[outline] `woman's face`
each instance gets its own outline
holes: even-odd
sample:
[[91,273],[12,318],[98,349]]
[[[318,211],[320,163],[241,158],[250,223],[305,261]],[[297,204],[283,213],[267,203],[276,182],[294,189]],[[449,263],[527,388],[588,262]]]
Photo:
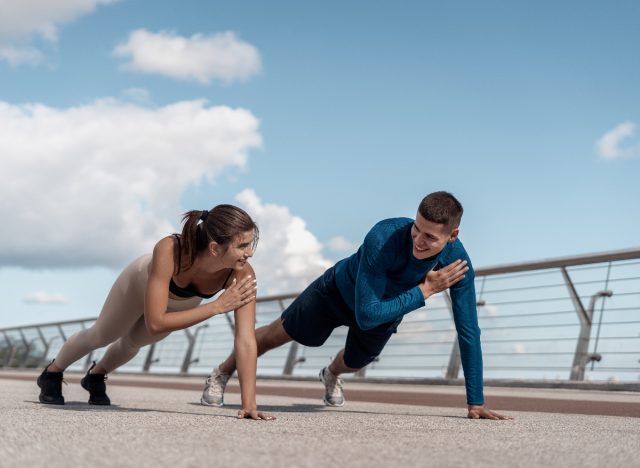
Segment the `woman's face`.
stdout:
[[249,230],[237,235],[222,254],[221,261],[225,267],[240,270],[245,266],[249,258],[253,256],[254,250],[254,242],[255,234],[253,230]]

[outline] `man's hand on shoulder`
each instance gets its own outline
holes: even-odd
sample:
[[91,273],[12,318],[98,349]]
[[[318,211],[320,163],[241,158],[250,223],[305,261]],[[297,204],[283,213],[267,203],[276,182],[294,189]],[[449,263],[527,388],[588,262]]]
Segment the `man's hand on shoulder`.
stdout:
[[502,415],[494,412],[490,410],[483,405],[468,405],[468,419],[480,419],[503,420],[512,420],[513,417]]
[[423,294],[425,300],[431,296],[447,289],[464,278],[464,274],[470,269],[467,265],[467,261],[457,260],[456,261],[437,271],[432,270],[427,273],[424,280],[419,286]]

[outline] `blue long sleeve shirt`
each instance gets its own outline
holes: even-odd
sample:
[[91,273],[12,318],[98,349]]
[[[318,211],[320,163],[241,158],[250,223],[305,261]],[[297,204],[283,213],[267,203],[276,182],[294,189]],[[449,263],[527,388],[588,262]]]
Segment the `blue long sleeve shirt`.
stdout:
[[338,262],[335,267],[337,286],[344,300],[354,312],[357,324],[363,330],[371,329],[382,324],[399,320],[406,314],[425,305],[423,294],[418,286],[430,270],[439,269],[459,259],[467,261],[469,269],[464,278],[450,288],[454,321],[458,337],[460,353],[465,379],[467,404],[484,405],[482,355],[477,315],[474,273],[468,254],[459,239],[447,244],[437,256],[421,261],[413,256],[413,242],[411,236],[412,218],[391,218],[379,222],[369,231],[362,245],[355,254]]

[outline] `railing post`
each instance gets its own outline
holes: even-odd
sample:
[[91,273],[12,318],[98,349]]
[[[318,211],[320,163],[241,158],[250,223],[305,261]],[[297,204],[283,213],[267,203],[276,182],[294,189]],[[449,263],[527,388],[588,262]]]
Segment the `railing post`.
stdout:
[[39,338],[43,344],[43,352],[42,356],[37,364],[39,366],[44,365],[48,352],[49,348],[49,344],[48,344],[40,327],[36,326],[36,330],[39,336]]
[[577,340],[575,352],[570,374],[570,380],[576,380],[580,381],[584,379],[585,365],[586,367],[589,341],[592,321],[590,316],[585,308],[565,267],[561,267],[560,269],[567,287],[580,322],[580,332]]
[[28,359],[31,347],[31,343],[34,341],[27,342],[25,334],[24,336],[23,328],[19,330],[24,347],[24,352],[20,361],[17,367],[20,368],[26,367],[25,366]]
[[299,344],[295,341],[291,341],[288,353],[283,371],[283,375],[289,376],[293,374],[293,370],[297,361],[297,355]]
[[57,327],[61,337],[64,343],[65,341],[66,343],[67,339],[66,335],[61,325],[59,324],[58,323]]
[[590,355],[588,351],[592,324],[593,314],[596,302],[598,298],[611,297],[613,293],[608,290],[601,291],[591,296],[589,306],[586,310],[565,267],[561,267],[561,271],[573,302],[580,321],[580,332],[577,340],[572,367],[570,374],[570,380],[575,380],[580,381],[584,380],[585,370],[588,363],[593,360],[600,360],[601,358],[598,354]]
[[3,331],[4,338],[8,345],[10,349],[9,349],[7,354],[7,358],[5,362],[4,367],[9,367],[15,353],[16,347],[15,347],[6,331]]
[[152,364],[158,361],[154,360],[153,357],[155,350],[156,343],[152,343],[149,347],[149,349],[146,356],[142,371],[146,373],[148,373]]
[[184,357],[180,372],[184,374],[188,373],[188,369],[193,362],[196,362],[200,359],[192,360],[192,356],[198,334],[200,330],[208,327],[208,324],[199,325],[195,330],[192,334],[189,329],[184,329],[188,342],[188,347]]
[[[461,361],[459,347],[458,342],[457,331],[454,337],[448,365],[445,377],[445,379],[457,379],[458,377],[461,365]],[[453,311],[451,298],[448,291],[443,291],[443,295],[445,299],[446,304],[452,318],[453,320]]]
[[[289,376],[293,374],[294,366],[299,362],[297,356],[299,345],[296,341],[291,341],[289,349],[283,370],[283,375]],[[278,302],[281,312],[283,312],[285,308],[284,303],[280,298]]]
[[40,367],[42,367],[48,364],[47,359],[48,354],[49,350],[50,349],[53,342],[57,339],[61,338],[60,336],[56,335],[51,337],[49,341],[47,343],[40,362]]

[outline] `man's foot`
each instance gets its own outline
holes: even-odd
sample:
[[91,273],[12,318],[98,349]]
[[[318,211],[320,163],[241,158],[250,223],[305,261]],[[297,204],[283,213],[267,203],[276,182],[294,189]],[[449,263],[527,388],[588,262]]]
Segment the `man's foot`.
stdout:
[[206,380],[206,384],[201,399],[201,404],[209,406],[213,406],[222,407],[224,404],[224,392],[228,381],[231,376],[220,372],[219,368],[216,368]]
[[39,401],[42,403],[48,404],[65,405],[64,398],[62,394],[61,386],[63,381],[63,372],[51,372],[47,371],[48,365],[40,375],[37,380],[37,384],[40,388]]
[[343,391],[343,380],[331,373],[331,372],[327,366],[320,371],[319,376],[320,381],[325,385],[325,394],[323,400],[326,406],[335,406],[339,407],[344,405],[345,401]]
[[92,405],[111,405],[110,400],[106,393],[106,386],[105,382],[107,378],[105,374],[91,374],[90,371],[96,366],[96,362],[94,361],[84,378],[81,379],[81,386],[90,393],[88,403]]

